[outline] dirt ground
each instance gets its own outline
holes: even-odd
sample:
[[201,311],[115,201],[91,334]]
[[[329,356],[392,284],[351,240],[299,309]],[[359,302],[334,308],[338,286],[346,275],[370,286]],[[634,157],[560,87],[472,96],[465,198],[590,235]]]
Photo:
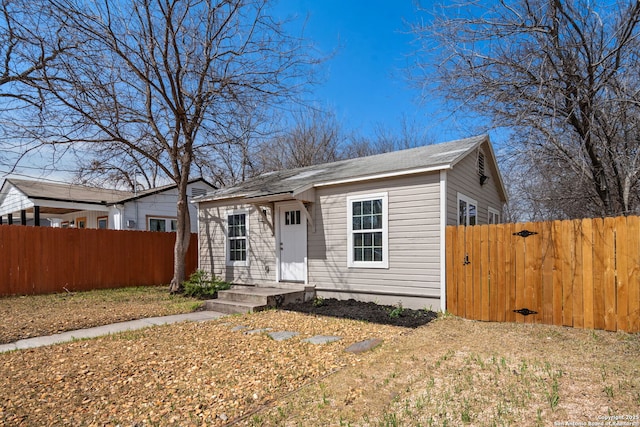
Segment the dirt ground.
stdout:
[[0,298],[0,345],[23,339],[38,336],[44,336],[72,330],[143,318],[191,312],[200,308],[203,302],[196,299],[170,295],[167,287],[134,287],[118,289],[31,296],[17,296]]
[[[410,317],[411,310],[323,300],[305,308],[317,312],[308,314],[287,310],[270,310],[253,314],[225,317],[214,321],[169,325],[47,347],[0,354],[0,426],[198,426],[248,425],[323,426],[468,425],[477,426],[510,425],[574,425],[610,421],[640,426],[640,335],[530,324],[477,322],[441,315],[423,326],[408,328],[371,322]],[[45,325],[34,329],[26,324],[36,317],[39,325],[53,324],[50,329],[92,323],[103,324],[113,317],[144,312],[156,314],[159,306],[192,310],[194,302],[156,295],[153,310],[148,310],[150,301],[134,291],[107,295],[77,295],[44,299],[1,299],[4,336],[18,336],[26,330],[46,330]],[[366,353],[354,354],[343,351],[352,343],[380,337],[383,344]],[[282,342],[270,338],[266,331],[249,334],[239,327],[299,332],[298,336]],[[317,334],[343,337],[335,342],[318,346],[303,340]],[[369,321],[344,319],[357,313]],[[433,319],[433,313],[423,312],[417,317]],[[337,317],[317,314],[320,309]]]

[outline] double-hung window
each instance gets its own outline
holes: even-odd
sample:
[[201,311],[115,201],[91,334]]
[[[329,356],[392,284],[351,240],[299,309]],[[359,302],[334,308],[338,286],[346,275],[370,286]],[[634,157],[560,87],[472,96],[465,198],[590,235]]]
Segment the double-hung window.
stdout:
[[378,194],[351,196],[347,197],[348,223],[348,240],[347,257],[348,267],[373,268],[388,268],[388,211],[387,192]]
[[464,225],[469,226],[477,224],[477,202],[474,200],[460,193],[459,192],[457,196],[458,202],[458,225]]
[[248,259],[247,222],[247,212],[232,212],[227,215],[227,264],[232,265],[247,265]]

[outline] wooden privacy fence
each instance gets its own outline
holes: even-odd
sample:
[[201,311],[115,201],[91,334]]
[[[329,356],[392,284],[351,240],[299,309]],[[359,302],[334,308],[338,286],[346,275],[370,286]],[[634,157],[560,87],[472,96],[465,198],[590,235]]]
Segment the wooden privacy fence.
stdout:
[[640,217],[618,217],[562,221],[472,226],[446,227],[447,283],[446,292],[447,310],[456,315],[470,319],[503,322],[539,323],[615,331],[640,332]]
[[[63,292],[65,288],[70,291],[75,291],[133,286],[169,284],[173,276],[173,268],[175,233],[89,229],[71,229],[2,225],[0,229],[0,295],[17,295]],[[192,234],[188,253],[185,260],[187,275],[195,271],[197,264],[197,234]]]

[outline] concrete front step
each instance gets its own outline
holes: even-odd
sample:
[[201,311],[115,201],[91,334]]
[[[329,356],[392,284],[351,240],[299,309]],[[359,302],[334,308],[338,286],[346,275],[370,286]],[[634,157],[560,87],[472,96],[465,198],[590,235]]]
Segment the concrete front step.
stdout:
[[302,302],[305,300],[305,290],[303,286],[296,289],[286,289],[271,287],[241,286],[234,285],[231,289],[218,292],[218,299],[205,301],[205,308],[208,310],[221,312],[230,314],[237,313],[244,313],[258,311],[270,308],[279,307],[289,303]]
[[219,312],[227,314],[249,313],[264,310],[266,305],[259,303],[238,302],[221,300],[219,299],[213,299],[211,300],[206,300],[204,306],[205,310]]

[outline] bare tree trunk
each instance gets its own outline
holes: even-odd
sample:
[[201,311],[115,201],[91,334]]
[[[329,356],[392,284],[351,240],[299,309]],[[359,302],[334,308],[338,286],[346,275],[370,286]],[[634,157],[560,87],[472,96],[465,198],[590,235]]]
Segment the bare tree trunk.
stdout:
[[174,274],[170,286],[170,293],[178,293],[182,291],[182,284],[186,278],[186,265],[185,258],[189,248],[191,233],[191,229],[187,191],[189,164],[182,168],[182,175],[178,184],[177,221],[176,239],[174,249]]

